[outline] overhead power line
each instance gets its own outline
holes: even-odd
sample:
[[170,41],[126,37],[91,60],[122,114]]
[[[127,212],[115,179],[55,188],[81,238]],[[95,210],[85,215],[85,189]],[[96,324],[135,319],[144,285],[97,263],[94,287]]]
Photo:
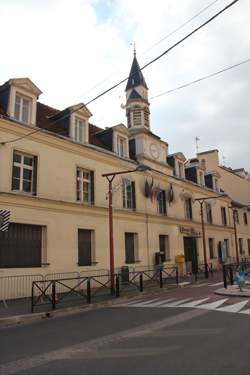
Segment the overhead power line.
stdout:
[[[182,43],[198,31],[211,22],[239,1],[240,0],[234,0],[206,21],[185,36],[175,43],[170,47],[162,53],[139,69],[133,73],[134,75],[143,70],[154,63],[160,59],[176,47]],[[117,83],[109,88],[105,90],[95,97],[86,103],[85,103],[70,112],[73,113],[80,110],[80,109],[85,107],[98,99],[111,91],[119,86],[123,83],[127,81],[129,77],[127,77],[121,80]],[[27,137],[36,133],[44,129],[42,128],[40,128],[30,132],[23,136],[9,141],[1,142],[1,144],[12,143]],[[58,121],[68,117],[68,113],[67,115],[63,116],[59,119],[55,120],[49,125],[45,129],[48,130]]]
[[[207,10],[220,0],[215,0],[202,9],[182,24],[173,30],[142,52],[141,55],[143,55],[154,48],[154,47],[158,45],[168,38],[173,35],[195,19],[196,18]],[[87,90],[82,94],[77,97],[77,99],[81,98],[84,95],[92,91],[99,86],[105,82],[106,82],[112,77],[114,73],[118,73],[118,70],[114,71],[116,72],[112,71],[110,73],[107,77],[103,79]]]
[[211,78],[227,71],[240,66],[241,65],[245,64],[250,62],[250,58],[241,62],[222,69],[220,70],[205,76],[199,78],[190,82],[168,90],[159,94],[153,96],[149,98],[151,100],[165,95],[176,91],[187,87],[197,83],[204,80]]

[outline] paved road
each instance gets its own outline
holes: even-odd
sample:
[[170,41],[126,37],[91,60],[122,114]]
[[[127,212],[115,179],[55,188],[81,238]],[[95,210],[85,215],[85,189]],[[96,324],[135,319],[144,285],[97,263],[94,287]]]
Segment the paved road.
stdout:
[[53,318],[27,325],[5,328],[0,330],[0,374],[43,375],[85,374],[89,375],[136,374],[211,375],[229,375],[233,374],[250,375],[250,314],[245,312],[250,309],[249,300],[216,296],[212,293],[217,285],[204,285],[190,286],[166,293],[154,298],[144,297],[119,306],[95,310],[72,316]]

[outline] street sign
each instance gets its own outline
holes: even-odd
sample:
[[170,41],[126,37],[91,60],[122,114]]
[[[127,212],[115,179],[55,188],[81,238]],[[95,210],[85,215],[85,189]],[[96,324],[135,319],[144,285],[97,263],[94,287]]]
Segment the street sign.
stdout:
[[6,210],[0,210],[0,231],[4,231],[2,232],[8,231],[8,229],[10,221],[10,211]]

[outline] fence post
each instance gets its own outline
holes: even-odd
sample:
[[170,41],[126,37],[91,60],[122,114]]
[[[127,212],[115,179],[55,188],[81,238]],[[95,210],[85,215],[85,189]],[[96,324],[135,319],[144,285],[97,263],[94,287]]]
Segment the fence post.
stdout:
[[176,267],[176,283],[178,287],[179,281],[179,276],[178,267]]
[[140,287],[140,292],[143,292],[143,273],[140,273],[139,277]]
[[90,304],[91,302],[91,282],[90,278],[87,278],[87,303]]
[[226,267],[223,263],[223,276],[224,288],[227,288],[227,278],[226,271]]
[[164,287],[163,286],[162,272],[162,270],[159,270],[159,274],[160,288]]
[[32,286],[31,301],[31,313],[35,312],[34,311],[34,282],[32,282]]
[[233,269],[231,266],[229,269],[230,280],[230,284],[233,285],[234,284],[233,273]]
[[120,290],[119,279],[119,275],[116,275],[116,297],[119,298],[120,296]]
[[56,309],[56,289],[55,280],[53,280],[52,283],[52,309]]

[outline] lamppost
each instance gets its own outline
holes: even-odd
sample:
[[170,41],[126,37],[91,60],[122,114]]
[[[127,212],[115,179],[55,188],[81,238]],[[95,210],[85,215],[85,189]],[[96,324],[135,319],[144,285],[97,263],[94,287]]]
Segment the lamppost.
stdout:
[[204,215],[203,206],[205,201],[209,199],[217,199],[222,197],[223,195],[219,196],[215,196],[196,198],[195,201],[198,201],[200,205],[201,222],[202,230],[203,248],[203,252],[205,268],[205,277],[208,278],[208,269],[207,258],[206,245],[205,228],[204,219]]
[[108,197],[109,219],[109,239],[110,261],[110,266],[111,288],[111,294],[114,294],[114,249],[113,228],[113,200],[112,187],[112,183],[114,179],[117,175],[132,173],[137,172],[142,172],[147,170],[151,170],[151,168],[145,165],[141,165],[143,164],[137,166],[134,170],[123,170],[121,171],[102,174],[102,177],[106,177],[108,181]]

